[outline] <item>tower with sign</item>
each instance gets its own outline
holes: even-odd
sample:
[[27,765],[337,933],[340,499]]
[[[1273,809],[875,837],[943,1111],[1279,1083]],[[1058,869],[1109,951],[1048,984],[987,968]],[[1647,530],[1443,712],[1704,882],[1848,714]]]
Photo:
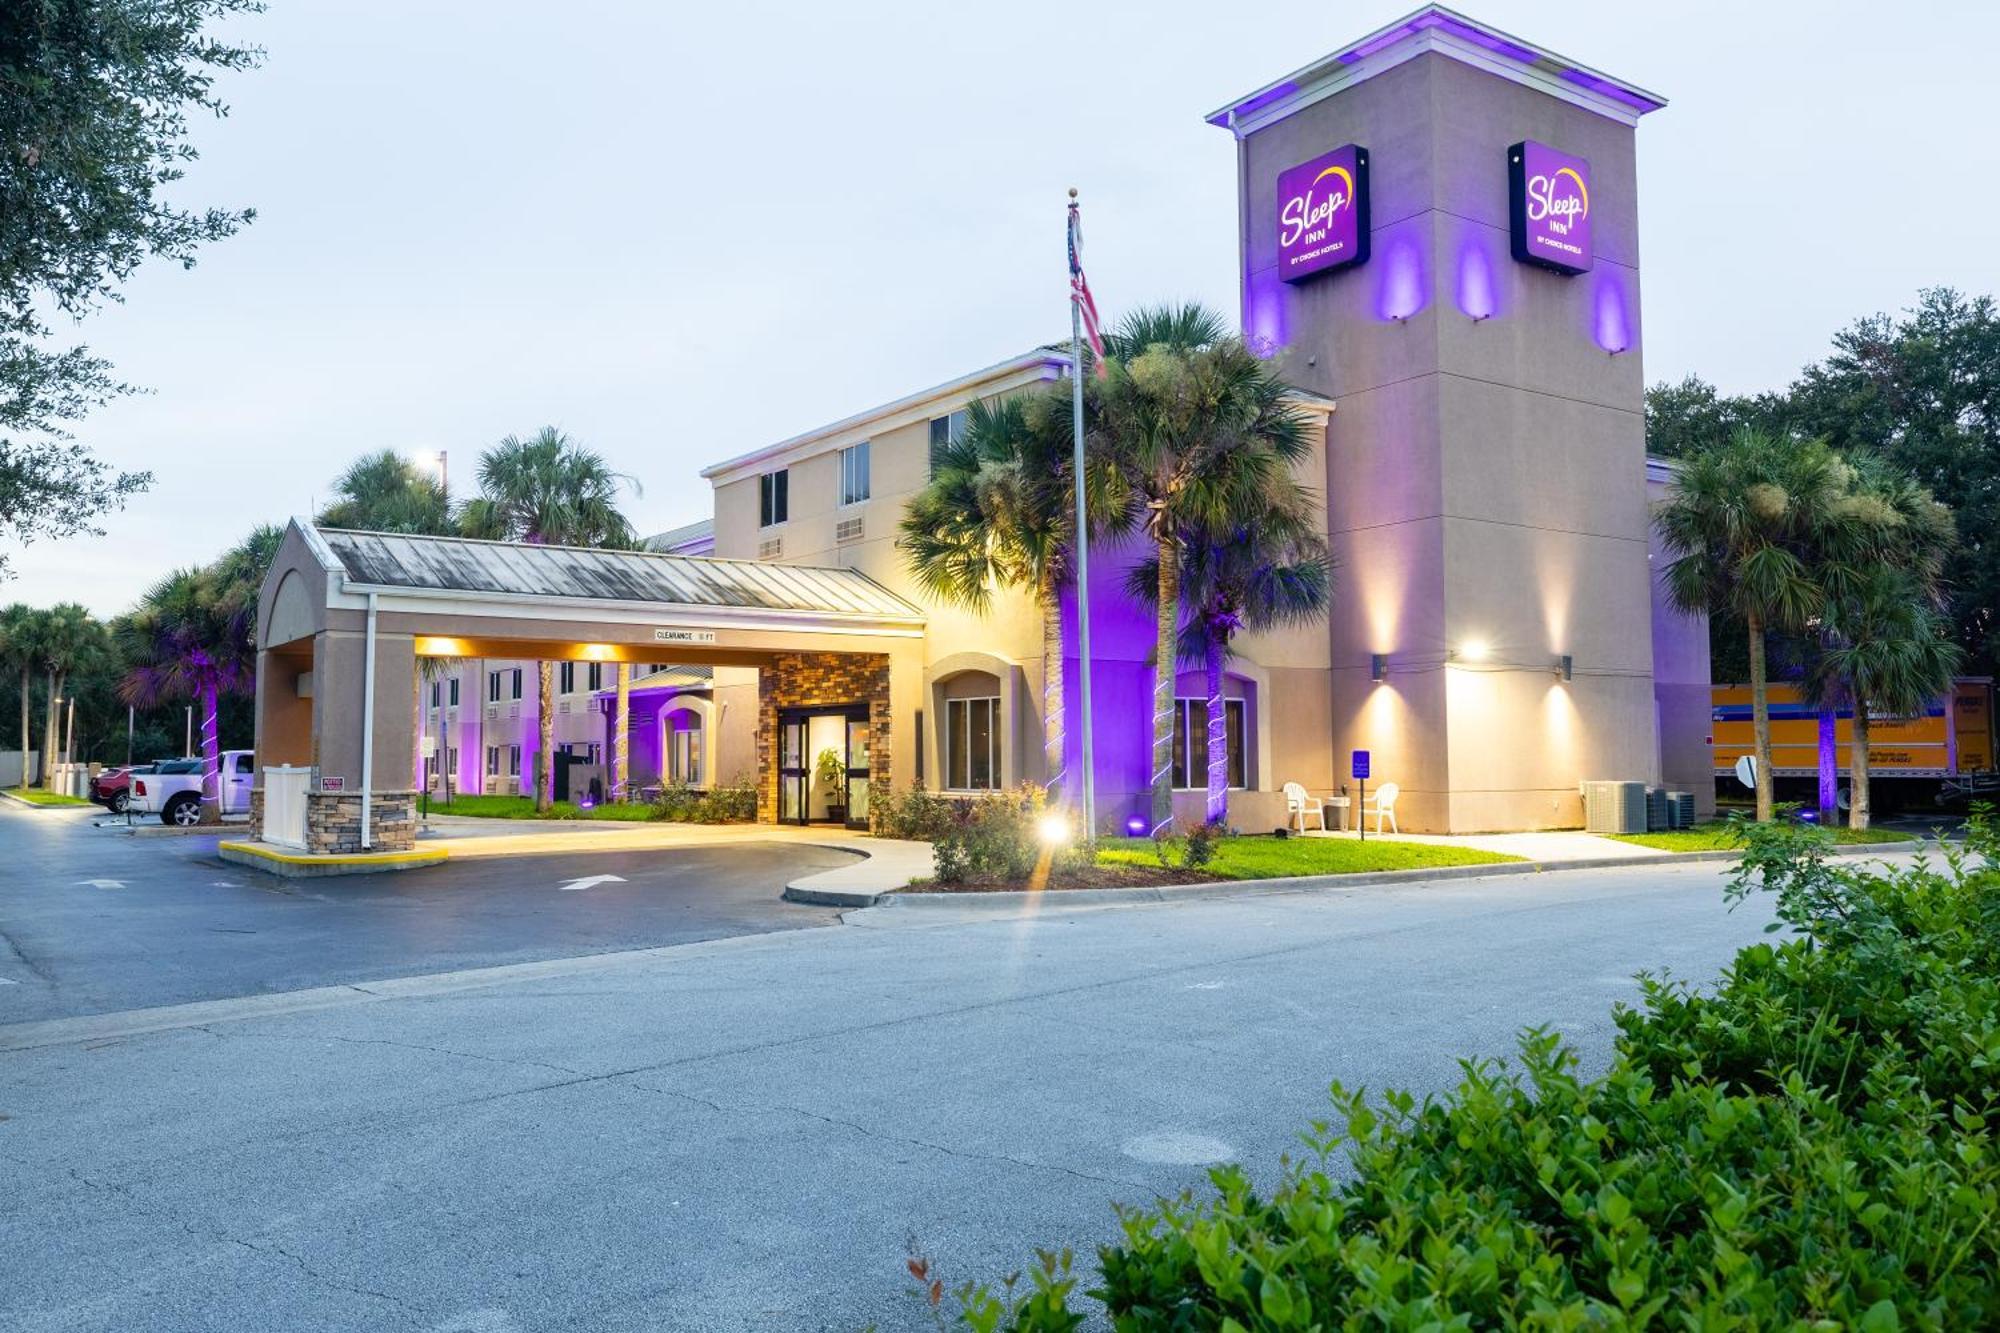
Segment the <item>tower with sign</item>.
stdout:
[[1456,832],[1579,825],[1581,780],[1660,780],[1653,665],[1636,208],[1636,125],[1664,101],[1640,88],[1433,5],[1220,109],[1209,119],[1237,137],[1243,316],[1246,335],[1302,387],[1334,397],[1323,484],[1339,581],[1330,625],[1332,750],[1372,750],[1376,777],[1398,783],[1404,828]]

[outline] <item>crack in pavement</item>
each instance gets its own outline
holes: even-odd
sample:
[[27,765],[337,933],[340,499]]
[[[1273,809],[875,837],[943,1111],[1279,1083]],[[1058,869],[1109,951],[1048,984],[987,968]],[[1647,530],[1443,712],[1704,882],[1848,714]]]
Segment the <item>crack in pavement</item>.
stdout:
[[280,1258],[287,1261],[309,1280],[328,1289],[381,1301],[392,1306],[414,1326],[425,1317],[422,1310],[392,1293],[345,1282],[315,1267],[302,1256],[273,1241],[259,1243],[212,1228],[201,1227],[177,1213],[160,1213],[146,1206],[129,1187],[114,1181],[93,1179],[78,1168],[63,1168],[69,1178],[91,1190],[117,1197],[135,1214],[150,1221],[170,1223],[189,1237],[199,1241],[242,1248],[265,1258]]
[[870,1140],[912,1146],[963,1160],[1002,1163],[1030,1170],[1056,1173],[1100,1184],[1120,1185],[1141,1190],[1153,1189],[1147,1182],[1096,1174],[1056,1164],[1023,1159],[1002,1153],[986,1153],[955,1148],[928,1140],[888,1133],[864,1124],[786,1104],[723,1104],[685,1092],[629,1081],[626,1086],[688,1102],[725,1114],[788,1114],[850,1131]]

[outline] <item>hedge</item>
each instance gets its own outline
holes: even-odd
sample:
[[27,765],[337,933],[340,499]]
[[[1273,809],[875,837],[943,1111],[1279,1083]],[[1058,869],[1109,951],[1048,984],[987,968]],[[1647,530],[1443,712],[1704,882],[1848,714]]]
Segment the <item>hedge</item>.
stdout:
[[936,1320],[978,1330],[1070,1331],[1091,1315],[1122,1333],[1334,1329],[1946,1330],[2000,1327],[2000,1171],[1992,1137],[2000,1085],[2000,836],[1980,811],[1963,847],[1899,867],[1833,864],[1824,834],[1804,826],[1753,826],[1728,895],[1776,894],[1775,938],[1744,949],[1713,988],[1643,977],[1643,1002],[1618,1011],[1615,1059],[1604,1077],[1581,1079],[1575,1054],[1548,1030],[1528,1030],[1516,1064],[1468,1060],[1455,1092],[1432,1101],[1333,1086],[1333,1109],[1267,1196],[1232,1165],[1211,1171],[1212,1189],[1121,1212],[1123,1242],[1100,1249],[1097,1284],[1085,1294],[1065,1254],[1042,1253],[1024,1282],[946,1290],[922,1259],[911,1268]]

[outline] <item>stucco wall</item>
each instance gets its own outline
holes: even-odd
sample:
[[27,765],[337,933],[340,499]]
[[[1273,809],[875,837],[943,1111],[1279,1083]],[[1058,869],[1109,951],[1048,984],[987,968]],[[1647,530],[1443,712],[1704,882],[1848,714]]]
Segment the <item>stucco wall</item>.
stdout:
[[[1372,749],[1377,779],[1399,782],[1405,828],[1460,831],[1576,825],[1581,815],[1576,784],[1587,777],[1658,780],[1646,535],[1633,132],[1628,126],[1444,57],[1426,53],[1250,134],[1241,145],[1245,328],[1273,347],[1288,378],[1339,400],[1330,431],[1325,482],[1342,589],[1329,630],[1334,760],[1342,773],[1348,749]],[[1276,177],[1282,170],[1351,141],[1370,148],[1373,234],[1369,263],[1292,285],[1276,281]],[[1529,137],[1591,159],[1597,262],[1592,273],[1567,278],[1514,262],[1509,252],[1506,148]],[[1614,307],[1622,330],[1615,356],[1599,340]],[[1389,655],[1387,682],[1369,679],[1373,653]],[[1576,679],[1560,681],[1553,664],[1571,655]],[[1488,650],[1477,666],[1458,656],[1475,642]]]

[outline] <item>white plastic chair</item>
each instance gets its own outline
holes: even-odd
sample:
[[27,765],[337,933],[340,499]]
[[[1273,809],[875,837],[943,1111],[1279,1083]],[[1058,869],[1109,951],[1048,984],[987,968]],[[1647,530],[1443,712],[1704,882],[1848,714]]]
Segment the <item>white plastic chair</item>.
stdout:
[[1385,783],[1374,793],[1373,803],[1364,803],[1360,815],[1364,820],[1371,812],[1376,817],[1376,833],[1381,834],[1383,818],[1387,818],[1391,832],[1400,833],[1394,810],[1399,793],[1398,784]]
[[1288,782],[1281,786],[1287,803],[1288,821],[1301,833],[1306,831],[1305,820],[1309,815],[1316,820],[1321,831],[1326,831],[1324,805],[1321,800],[1310,796],[1302,784]]

